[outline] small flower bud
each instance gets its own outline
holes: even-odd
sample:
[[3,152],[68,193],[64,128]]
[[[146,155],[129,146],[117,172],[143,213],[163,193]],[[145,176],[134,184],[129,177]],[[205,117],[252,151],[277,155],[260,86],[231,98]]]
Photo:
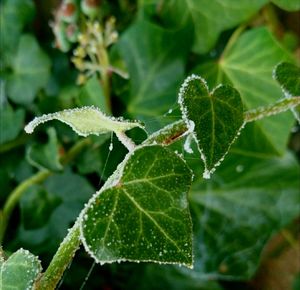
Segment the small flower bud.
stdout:
[[83,13],[87,16],[91,18],[95,18],[99,13],[100,11],[100,7],[101,1],[99,0],[81,0],[81,8]]
[[58,23],[53,25],[53,32],[55,36],[55,46],[62,51],[65,52],[69,51],[71,46],[66,36],[65,25],[62,23]]
[[78,17],[78,8],[76,3],[72,1],[68,0],[63,2],[60,8],[60,15],[62,20],[68,23],[73,23],[77,21]]

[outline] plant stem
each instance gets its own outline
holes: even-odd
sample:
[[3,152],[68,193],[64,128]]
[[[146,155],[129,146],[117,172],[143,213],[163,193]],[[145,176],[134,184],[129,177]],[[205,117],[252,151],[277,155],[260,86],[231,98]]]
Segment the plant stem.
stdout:
[[129,152],[134,150],[136,146],[136,145],[132,140],[132,139],[127,136],[124,132],[115,132],[117,137],[122,144],[127,148]]
[[47,290],[53,290],[56,286],[62,277],[64,272],[72,260],[81,243],[80,238],[79,221],[77,220],[74,225],[69,231],[67,235],[62,242],[59,247],[57,251],[49,265],[47,269],[41,277],[37,282],[34,289]]
[[253,110],[246,111],[244,114],[244,119],[246,123],[255,121],[270,116],[284,112],[297,106],[300,105],[300,97],[296,96],[298,97],[286,98],[280,100],[274,104],[265,107],[261,107]]
[[8,223],[10,217],[12,212],[19,201],[22,195],[25,191],[29,187],[34,184],[40,183],[46,179],[46,178],[52,174],[50,171],[46,170],[42,170],[24,181],[11,192],[3,208],[1,217],[0,230],[0,243],[2,244],[5,233]]
[[7,142],[1,145],[0,146],[0,153],[4,153],[22,145],[28,140],[29,136],[24,134],[20,136],[12,141]]
[[[26,189],[27,189],[34,184],[37,184],[42,182],[48,177],[54,173],[48,170],[41,170],[34,175],[29,178],[25,180],[20,184],[9,194],[8,198],[5,203],[2,212],[1,210],[0,223],[0,243],[2,244],[9,220],[12,213]],[[74,157],[78,155],[86,145],[90,144],[91,140],[88,138],[79,140],[61,159],[61,163],[65,164],[69,163]]]

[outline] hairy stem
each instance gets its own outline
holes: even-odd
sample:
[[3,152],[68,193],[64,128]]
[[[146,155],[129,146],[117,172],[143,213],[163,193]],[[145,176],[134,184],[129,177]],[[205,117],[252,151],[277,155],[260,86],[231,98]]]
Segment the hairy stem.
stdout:
[[[1,212],[0,221],[0,243],[2,244],[9,220],[12,213],[14,209],[18,203],[23,194],[28,188],[34,184],[37,184],[42,182],[48,177],[54,173],[48,170],[41,170],[34,175],[29,178],[25,180],[14,189],[9,195],[7,199]],[[86,145],[90,144],[91,140],[88,138],[82,139],[77,143],[61,158],[61,163],[65,164],[69,163],[74,157],[78,155]]]
[[43,290],[53,290],[62,278],[64,272],[68,266],[71,262],[76,252],[79,248],[80,244],[80,238],[79,221],[77,220],[74,225],[69,231],[67,235],[62,242],[53,258],[48,267],[41,277],[37,282],[34,289]]
[[266,117],[278,114],[284,112],[297,106],[300,105],[300,97],[294,97],[290,98],[286,98],[281,100],[271,105],[265,107],[261,107],[253,110],[246,111],[244,114],[244,119],[246,123],[251,122],[262,119]]

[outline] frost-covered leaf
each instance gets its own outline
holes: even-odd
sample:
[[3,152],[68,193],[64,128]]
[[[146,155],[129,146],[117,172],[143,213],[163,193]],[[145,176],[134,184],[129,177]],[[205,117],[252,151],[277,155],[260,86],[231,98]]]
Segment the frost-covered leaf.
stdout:
[[23,249],[19,249],[18,251],[14,253],[1,265],[0,286],[0,290],[21,289],[32,289],[34,283],[41,271],[42,270],[40,262],[37,257],[32,254],[28,251]]
[[123,100],[127,107],[127,111],[136,118],[143,121],[146,125],[149,131],[153,131],[162,127],[162,121],[166,123],[170,122],[170,118],[165,117],[163,121],[161,115],[167,112],[176,101],[176,96],[181,82],[184,77],[185,65],[187,54],[191,44],[190,40],[191,36],[188,30],[171,31],[160,27],[150,22],[143,20],[139,20],[132,25],[122,36],[117,45],[118,50],[125,62],[130,76],[130,95],[125,95]]
[[14,111],[12,107],[9,105],[3,106],[3,108],[0,104],[0,113],[1,117],[0,128],[0,144],[10,141],[17,137],[20,131],[22,130],[24,122],[25,112],[24,110],[20,108]]
[[30,146],[27,151],[27,155],[26,156],[29,163],[34,166],[40,169],[48,169],[52,171],[59,171],[63,169],[63,168],[59,161],[59,158],[58,143],[55,129],[50,127],[47,131],[48,137],[48,141],[47,143],[43,145],[39,144],[35,144]]
[[203,161],[205,166],[204,178],[209,178],[210,174],[214,172],[215,167],[219,165],[240,131],[244,123],[243,114],[243,105],[239,93],[235,89],[228,85],[220,85],[210,92],[206,84],[205,80],[198,76],[192,75],[185,80],[180,90],[179,101],[184,119],[188,127],[191,131],[198,146]]
[[23,35],[20,40],[17,53],[14,60],[13,67],[13,72],[8,79],[7,87],[8,91],[8,95],[10,99],[19,104],[28,104],[33,101],[38,90],[46,85],[50,74],[50,60],[46,53],[41,49],[36,39],[31,35]]
[[78,135],[83,136],[87,136],[91,134],[98,135],[113,132],[117,133],[126,131],[136,127],[144,128],[141,124],[137,122],[132,122],[121,119],[106,116],[101,110],[95,107],[91,106],[92,107],[85,107],[66,110],[37,117],[27,125],[26,124],[25,131],[28,133],[32,133],[36,126],[45,122],[56,119],[70,126]]
[[192,246],[192,227],[187,200],[187,195],[191,182],[192,175],[190,170],[182,159],[172,151],[163,147],[155,145],[140,147],[129,154],[102,188],[90,201],[82,213],[81,220],[81,236],[85,248],[96,261],[103,264],[120,261],[151,262],[179,264],[191,267],[193,263]]
[[204,53],[213,47],[218,38],[219,34],[223,31],[233,27],[244,21],[250,19],[262,6],[268,2],[267,0],[241,0],[237,1],[227,0],[218,1],[196,0],[175,0],[171,1],[167,0],[162,1],[157,0],[153,1],[148,1],[152,7],[155,2],[156,8],[155,10],[162,19],[163,22],[167,22],[173,29],[174,26],[181,27],[190,26],[190,31],[194,33],[194,50],[199,53]]
[[291,11],[295,11],[300,9],[300,1],[298,0],[272,0],[272,2],[281,8],[285,10]]
[[278,231],[287,225],[300,214],[300,191],[299,166],[293,156],[287,155],[283,158],[264,160],[232,154],[231,153],[210,180],[204,181],[200,178],[193,183],[190,200],[194,229],[194,244],[195,262],[194,273],[190,272],[190,275],[200,276],[204,278],[234,280],[249,279],[253,276],[259,265],[261,253],[269,239]]
[[274,71],[274,77],[278,82],[281,86],[284,92],[285,93],[290,96],[300,96],[300,68],[295,65],[291,63],[283,62],[276,66],[275,70]]
[[[215,86],[221,82],[231,84],[238,90],[241,95],[245,109],[255,109],[259,107],[272,104],[282,98],[282,92],[279,85],[272,78],[272,73],[275,66],[282,61],[292,61],[292,57],[277,41],[269,30],[263,27],[249,30],[243,33],[236,41],[225,53],[219,61],[207,63],[198,67],[194,72],[201,75],[205,78],[207,77],[206,73],[209,72],[208,82],[210,86]],[[239,146],[236,151],[244,155],[268,156],[284,154],[290,133],[289,130],[294,124],[294,118],[290,112],[281,114],[263,119],[254,123],[247,124],[242,132],[240,137],[233,147]],[[209,73],[213,71],[217,73]]]

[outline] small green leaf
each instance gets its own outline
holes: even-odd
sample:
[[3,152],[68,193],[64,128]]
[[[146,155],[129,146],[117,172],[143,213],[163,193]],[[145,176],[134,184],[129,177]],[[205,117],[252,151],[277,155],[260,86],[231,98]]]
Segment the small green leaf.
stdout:
[[48,169],[52,171],[59,171],[63,169],[63,168],[59,161],[58,143],[55,129],[50,127],[47,131],[48,137],[48,143],[43,145],[39,144],[35,144],[29,147],[27,151],[27,155],[26,156],[29,163],[34,166],[40,169]]
[[14,253],[1,265],[0,286],[0,290],[19,289],[32,289],[34,283],[42,269],[40,262],[37,257],[32,254],[26,250],[20,249]]
[[117,133],[126,131],[136,127],[144,128],[140,123],[127,121],[120,118],[108,117],[97,108],[92,106],[90,107],[85,107],[66,110],[37,117],[27,125],[26,124],[25,130],[27,133],[31,133],[34,131],[35,127],[42,123],[55,119],[67,124],[80,136],[87,136],[91,134],[98,135],[113,132]]
[[14,61],[13,68],[13,73],[8,79],[7,87],[8,91],[8,95],[10,99],[17,103],[22,104],[27,104],[33,101],[38,90],[45,86],[47,84],[50,73],[50,62],[49,58],[46,54],[40,47],[38,43],[34,37],[30,35],[23,35],[20,40],[17,54]]
[[140,147],[128,155],[102,188],[90,201],[81,214],[81,236],[85,248],[96,261],[102,264],[123,261],[150,262],[181,264],[191,268],[193,264],[192,245],[192,226],[188,207],[187,194],[191,183],[192,175],[190,170],[182,159],[172,151],[166,148],[157,145]]
[[243,105],[239,93],[235,89],[228,85],[221,85],[217,87],[210,93],[205,80],[198,76],[192,75],[185,80],[180,90],[179,101],[185,122],[193,135],[196,142],[205,166],[205,170],[203,176],[205,178],[209,178],[211,174],[224,158],[235,139],[238,135],[244,123],[243,114]]
[[17,109],[15,112],[13,109],[10,105],[6,105],[6,106],[0,108],[1,121],[0,124],[0,144],[10,141],[17,137],[19,133],[22,129],[24,125],[25,110],[21,109]]
[[290,97],[299,96],[300,96],[300,68],[295,65],[291,63],[283,62],[276,66],[274,70],[273,77],[274,75],[275,80],[277,80],[283,90],[285,94],[289,95]]

